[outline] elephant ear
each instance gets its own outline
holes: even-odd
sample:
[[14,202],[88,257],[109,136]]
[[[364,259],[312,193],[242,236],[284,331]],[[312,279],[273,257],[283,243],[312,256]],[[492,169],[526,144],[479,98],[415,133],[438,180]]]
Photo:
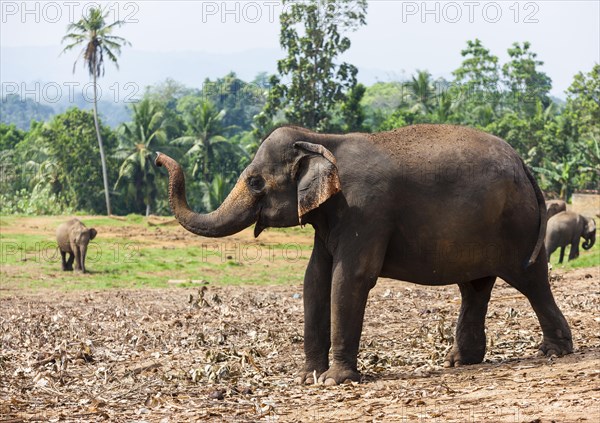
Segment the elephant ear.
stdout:
[[90,228],[89,230],[90,236],[90,240],[94,239],[96,237],[97,233],[97,232],[94,228]]
[[336,160],[332,153],[322,145],[301,141],[294,143],[294,147],[301,153],[294,164],[293,174],[296,176],[298,197],[298,214],[300,225],[304,215],[318,207],[333,195],[341,191],[341,187],[336,164]]

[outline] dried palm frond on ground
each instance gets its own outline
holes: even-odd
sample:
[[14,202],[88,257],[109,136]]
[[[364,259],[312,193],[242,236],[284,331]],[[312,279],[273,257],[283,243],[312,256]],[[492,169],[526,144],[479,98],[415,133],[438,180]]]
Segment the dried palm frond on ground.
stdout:
[[581,269],[565,273],[551,283],[558,303],[571,325],[576,353],[562,358],[536,357],[536,347],[541,339],[541,331],[529,303],[518,292],[499,280],[493,292],[487,319],[488,348],[484,364],[448,369],[441,367],[452,342],[461,297],[456,286],[426,287],[381,279],[370,295],[359,358],[364,383],[333,387],[293,385],[293,375],[303,365],[302,338],[303,320],[301,286],[203,287],[137,290],[115,290],[61,293],[44,291],[32,294],[5,294],[0,300],[0,421],[124,421],[174,422],[193,421],[323,421],[415,422],[426,421],[482,421],[499,422],[600,421],[600,276],[597,269]]

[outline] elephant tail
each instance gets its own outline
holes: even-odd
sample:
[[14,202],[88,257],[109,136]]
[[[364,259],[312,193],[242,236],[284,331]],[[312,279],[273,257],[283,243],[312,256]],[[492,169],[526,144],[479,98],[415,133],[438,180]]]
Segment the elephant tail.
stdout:
[[521,163],[526,174],[534,190],[538,204],[539,218],[539,226],[537,242],[529,259],[525,266],[526,268],[535,263],[537,259],[544,242],[547,224],[547,213],[544,195],[538,185],[533,175],[521,158]]

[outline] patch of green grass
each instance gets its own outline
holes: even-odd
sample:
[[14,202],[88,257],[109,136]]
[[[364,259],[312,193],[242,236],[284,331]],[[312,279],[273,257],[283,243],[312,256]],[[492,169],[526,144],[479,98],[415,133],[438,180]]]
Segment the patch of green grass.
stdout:
[[[310,254],[306,246],[295,245],[292,252],[288,244],[249,244],[247,255],[242,251],[213,251],[200,245],[190,245],[183,242],[176,248],[111,236],[110,231],[99,231],[100,235],[89,244],[86,262],[87,273],[61,271],[61,259],[53,233],[43,234],[12,232],[0,234],[1,267],[0,282],[1,288],[13,290],[34,290],[45,289],[62,290],[128,288],[183,286],[194,286],[193,280],[205,280],[213,284],[277,284],[298,283],[302,281],[305,267]],[[110,218],[99,217],[85,220],[90,225],[105,227]],[[173,281],[185,281],[180,284]]]
[[[550,261],[554,269],[571,269],[589,267],[596,267],[600,266],[600,246],[597,241],[594,246],[589,250],[584,250],[580,245],[578,258],[570,261],[568,261],[568,257],[570,250],[570,246],[566,246],[562,265],[558,263],[560,256],[560,248],[553,253]],[[579,242],[583,242],[582,238]]]
[[[205,245],[183,241],[163,244],[149,238],[128,239],[123,233],[152,233],[157,229],[149,228],[144,217],[133,215],[123,219],[96,216],[83,219],[86,225],[98,228],[100,235],[90,243],[86,264],[89,274],[62,271],[60,255],[56,246],[54,228],[69,217],[64,216],[32,218],[28,217],[0,216],[0,288],[11,290],[37,290],[42,289],[65,290],[85,290],[123,288],[159,288],[175,286],[188,287],[197,285],[196,281],[204,280],[212,284],[301,284],[311,254],[313,229],[309,227],[299,227],[269,230],[290,235],[290,243],[285,243],[279,236],[276,243],[266,242],[240,243],[226,240]],[[568,247],[563,265],[558,265],[559,251],[552,255],[553,268],[564,269],[600,266],[600,244],[596,244],[590,251],[580,250],[580,258],[567,262]],[[159,229],[164,233],[180,231],[178,226],[163,226]],[[112,233],[110,227],[129,227]]]
[[[106,217],[98,216],[84,218],[84,217],[79,219],[88,227],[94,227],[98,226],[107,227],[120,227],[131,226],[137,224],[145,224],[145,218],[140,215],[131,215],[126,217],[126,219],[119,219],[110,217]],[[131,218],[130,216],[136,216]]]

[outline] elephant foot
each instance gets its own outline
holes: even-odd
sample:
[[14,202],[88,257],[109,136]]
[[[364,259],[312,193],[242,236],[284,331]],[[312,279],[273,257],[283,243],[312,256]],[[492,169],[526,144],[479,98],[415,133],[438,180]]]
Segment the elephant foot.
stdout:
[[458,367],[464,365],[475,364],[482,363],[485,352],[470,352],[462,351],[455,345],[450,351],[447,355],[444,362],[444,367]]
[[325,372],[323,371],[314,370],[312,371],[307,371],[303,370],[296,376],[294,380],[296,384],[303,385],[309,385],[317,383],[319,376]]
[[571,339],[558,339],[552,340],[544,339],[542,343],[539,347],[538,356],[545,356],[549,357],[553,355],[560,356],[569,354],[573,352],[573,345]]
[[318,380],[319,383],[322,383],[327,386],[333,386],[344,383],[353,382],[360,382],[361,374],[356,370],[345,367],[339,366],[334,365],[328,370],[321,374]]

